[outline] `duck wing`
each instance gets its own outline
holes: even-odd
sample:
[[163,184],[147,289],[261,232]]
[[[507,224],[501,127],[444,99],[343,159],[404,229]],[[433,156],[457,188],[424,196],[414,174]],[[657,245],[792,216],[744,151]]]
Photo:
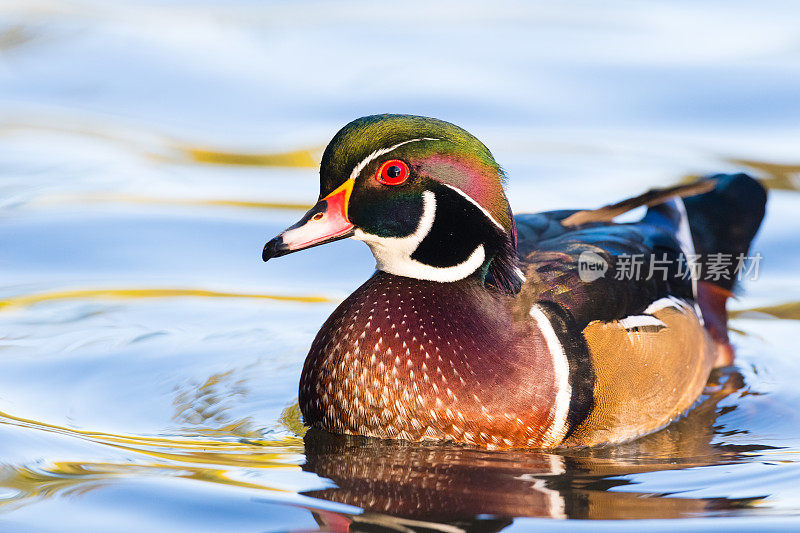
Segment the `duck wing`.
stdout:
[[[694,304],[699,303],[708,327],[717,342],[727,342],[725,304],[736,279],[737,257],[746,254],[765,214],[766,191],[758,181],[745,174],[715,174],[692,184],[649,191],[641,195],[594,210],[557,211],[515,216],[518,234],[517,251],[527,279],[520,292],[521,302],[550,301],[562,307],[573,316],[578,326],[582,327],[594,320],[609,321],[637,315],[658,299],[673,297]],[[729,261],[711,281],[692,281],[689,271],[708,273],[713,256],[723,256]],[[618,224],[612,218],[638,206],[649,206],[646,214],[639,222]],[[587,267],[591,262],[607,268],[597,276]]]
[[690,243],[681,243],[680,232],[682,214],[676,202],[667,202],[651,208],[642,220],[635,223],[592,222],[574,226],[562,224],[564,220],[582,211],[560,211],[517,216],[519,256],[527,279],[518,297],[523,308],[536,302],[553,302],[571,314],[576,326],[581,330],[593,320],[610,321],[641,314],[652,303],[662,298],[671,297],[693,302],[694,297],[691,279],[681,275],[681,255]]

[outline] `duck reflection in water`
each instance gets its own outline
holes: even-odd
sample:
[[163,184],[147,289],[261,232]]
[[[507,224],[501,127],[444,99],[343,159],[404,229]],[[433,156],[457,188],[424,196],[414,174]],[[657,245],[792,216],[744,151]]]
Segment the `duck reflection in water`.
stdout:
[[625,475],[738,462],[742,452],[753,452],[765,447],[745,447],[713,444],[718,416],[736,407],[718,407],[719,402],[744,387],[743,376],[731,367],[714,372],[700,404],[683,418],[659,432],[622,445],[541,452],[524,450],[490,451],[455,445],[416,443],[337,435],[311,429],[305,437],[307,463],[302,468],[333,481],[337,487],[303,493],[308,496],[356,506],[364,510],[364,514],[352,515],[314,511],[321,526],[330,529],[424,531],[454,531],[499,531],[511,523],[514,516],[589,519],[676,518],[716,509],[722,514],[748,507],[755,499],[693,498],[608,490],[633,483]]

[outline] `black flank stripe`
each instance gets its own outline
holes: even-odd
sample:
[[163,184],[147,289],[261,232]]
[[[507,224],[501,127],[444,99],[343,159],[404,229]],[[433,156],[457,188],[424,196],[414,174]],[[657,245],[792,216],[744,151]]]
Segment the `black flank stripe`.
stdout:
[[565,435],[565,440],[589,415],[595,406],[594,395],[594,387],[596,378],[588,348],[581,331],[570,314],[563,307],[551,302],[541,301],[537,303],[549,320],[563,348],[569,363],[569,381],[572,391],[567,419],[568,429]]

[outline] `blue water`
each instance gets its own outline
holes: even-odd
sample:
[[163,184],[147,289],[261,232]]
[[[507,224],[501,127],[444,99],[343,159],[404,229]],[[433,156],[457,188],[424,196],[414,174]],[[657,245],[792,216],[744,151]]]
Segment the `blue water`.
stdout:
[[[347,2],[9,0],[0,4],[0,529],[26,531],[194,531],[379,530],[420,531],[629,530],[796,530],[800,513],[800,387],[800,275],[800,195],[800,8],[790,2],[466,2],[382,4]],[[753,248],[764,256],[759,279],[745,283],[732,305],[737,365],[713,375],[703,402],[683,419],[656,434],[625,445],[585,450],[489,452],[449,446],[402,444],[304,434],[295,403],[300,370],[312,338],[333,307],[373,272],[372,256],[363,244],[345,241],[262,264],[263,242],[297,219],[318,194],[317,160],[336,129],[354,118],[381,111],[432,115],[461,125],[485,141],[510,176],[508,192],[515,211],[597,206],[702,173],[745,169],[771,186],[767,218]]]

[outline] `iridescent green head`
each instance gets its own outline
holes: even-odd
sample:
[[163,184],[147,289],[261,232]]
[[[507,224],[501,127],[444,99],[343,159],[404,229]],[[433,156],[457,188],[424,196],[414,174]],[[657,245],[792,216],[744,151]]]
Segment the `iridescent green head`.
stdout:
[[361,118],[349,123],[336,134],[324,152],[320,172],[320,201],[300,222],[266,245],[264,259],[345,237],[361,239],[371,247],[379,269],[397,275],[449,283],[476,274],[501,290],[514,290],[520,281],[516,264],[514,221],[503,188],[503,173],[490,152],[479,140],[458,126],[437,119],[408,115],[375,115]]

